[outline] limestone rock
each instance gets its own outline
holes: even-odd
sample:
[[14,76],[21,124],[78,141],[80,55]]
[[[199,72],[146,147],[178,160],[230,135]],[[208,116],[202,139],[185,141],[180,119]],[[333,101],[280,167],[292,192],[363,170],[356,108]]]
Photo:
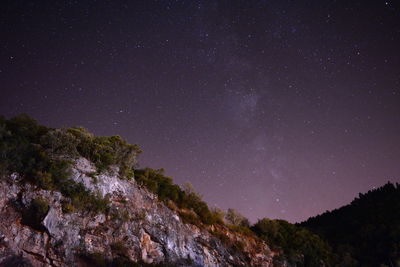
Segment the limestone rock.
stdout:
[[[178,214],[169,208],[153,194],[133,181],[120,179],[117,168],[95,175],[96,167],[85,158],[79,158],[73,166],[71,179],[81,183],[89,190],[104,197],[108,196],[111,201],[111,211],[125,216],[114,216],[103,214],[92,214],[86,211],[63,212],[62,203],[65,199],[59,192],[42,190],[26,183],[21,183],[17,174],[0,178],[0,266],[82,266],[80,256],[87,254],[101,255],[107,259],[123,256],[135,262],[140,261],[147,263],[169,262],[179,266],[272,266],[272,254],[267,245],[259,239],[234,233],[222,227],[218,230],[224,233],[228,239],[241,244],[242,250],[235,250],[223,243],[211,233],[212,227],[199,227],[183,223]],[[49,209],[42,222],[43,232],[22,223],[22,210],[38,197],[45,199],[49,204]]]

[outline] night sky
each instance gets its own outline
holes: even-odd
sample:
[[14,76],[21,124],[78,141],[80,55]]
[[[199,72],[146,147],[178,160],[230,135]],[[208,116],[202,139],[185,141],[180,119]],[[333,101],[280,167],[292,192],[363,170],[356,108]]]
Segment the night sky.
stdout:
[[26,112],[43,124],[53,127],[83,126],[98,135],[120,135],[131,143],[139,144],[144,151],[139,159],[140,167],[164,168],[178,185],[190,181],[211,207],[216,205],[224,209],[233,207],[253,221],[263,217],[284,219],[295,222],[348,203],[361,192],[365,192],[388,181],[400,182],[400,1],[289,1],[285,0],[267,1],[228,0],[222,1],[14,1],[2,1],[0,12],[0,114],[9,117]]

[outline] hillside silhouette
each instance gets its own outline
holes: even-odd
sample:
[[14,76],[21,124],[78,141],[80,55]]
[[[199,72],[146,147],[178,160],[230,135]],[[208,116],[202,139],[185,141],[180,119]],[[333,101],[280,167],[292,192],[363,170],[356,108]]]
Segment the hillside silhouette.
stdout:
[[389,182],[383,186],[363,194],[359,194],[350,204],[308,219],[299,225],[302,226],[321,236],[329,242],[333,248],[335,253],[339,255],[341,262],[349,266],[379,266],[383,264],[389,266],[400,266],[400,185]]

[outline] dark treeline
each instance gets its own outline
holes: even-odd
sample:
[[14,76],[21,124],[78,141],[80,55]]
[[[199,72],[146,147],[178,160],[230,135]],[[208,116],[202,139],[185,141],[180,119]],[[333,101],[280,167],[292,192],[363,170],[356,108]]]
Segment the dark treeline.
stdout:
[[400,188],[399,184],[388,183],[383,186],[374,190],[370,190],[365,194],[361,194],[349,204],[338,209],[313,217],[302,223],[300,225],[316,233],[325,239],[329,241],[333,248],[335,253],[341,256],[342,261],[348,266],[392,266],[400,266]]

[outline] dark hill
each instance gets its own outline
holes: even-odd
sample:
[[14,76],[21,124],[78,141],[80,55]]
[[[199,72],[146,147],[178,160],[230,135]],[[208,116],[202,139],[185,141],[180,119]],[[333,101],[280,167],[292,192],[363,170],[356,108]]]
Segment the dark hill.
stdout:
[[361,194],[349,204],[333,211],[329,211],[315,217],[311,217],[300,225],[316,233],[326,239],[333,247],[336,253],[341,256],[340,261],[346,266],[379,266],[383,264],[387,266],[400,266],[400,184],[396,184],[388,183],[381,187],[370,191],[365,194]]

